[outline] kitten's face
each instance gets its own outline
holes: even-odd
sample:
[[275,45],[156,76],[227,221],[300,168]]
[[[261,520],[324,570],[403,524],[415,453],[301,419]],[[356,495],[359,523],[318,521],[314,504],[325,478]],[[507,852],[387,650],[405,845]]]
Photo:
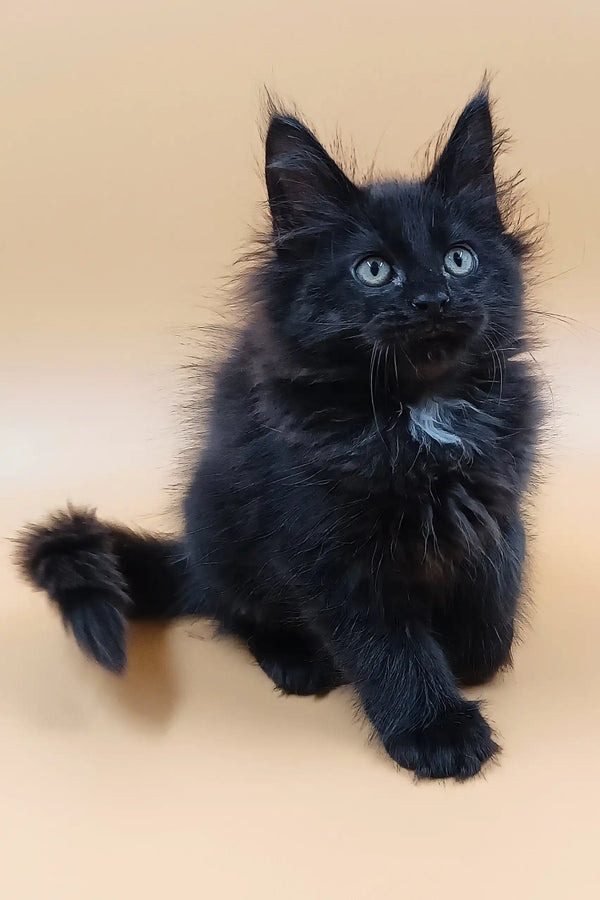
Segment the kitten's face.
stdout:
[[423,182],[387,182],[358,187],[347,179],[304,125],[285,117],[273,118],[267,140],[267,176],[277,258],[270,271],[270,314],[283,338],[310,358],[346,361],[372,359],[374,347],[391,356],[405,378],[428,380],[453,368],[465,355],[489,346],[509,346],[520,327],[522,292],[519,245],[503,228],[495,198],[493,133],[487,96],[481,94],[467,106],[430,175]]

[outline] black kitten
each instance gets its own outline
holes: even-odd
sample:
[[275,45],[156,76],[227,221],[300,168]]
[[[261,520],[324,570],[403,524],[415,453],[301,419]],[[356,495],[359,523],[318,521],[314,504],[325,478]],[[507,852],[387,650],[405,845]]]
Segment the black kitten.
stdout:
[[352,683],[378,736],[396,763],[429,778],[473,776],[498,749],[477,702],[465,701],[457,684],[482,684],[510,661],[525,550],[521,504],[531,473],[539,419],[536,383],[524,356],[523,265],[529,243],[503,216],[493,167],[499,143],[493,129],[487,90],[469,102],[425,180],[353,184],[300,120],[273,111],[266,140],[266,178],[272,221],[268,250],[247,285],[252,318],[217,378],[209,421],[209,435],[185,503],[186,529],[181,541],[168,541],[99,522],[91,512],[71,509],[24,533],[20,561],[31,582],[49,592],[83,649],[113,672],[125,668],[125,618],[194,615],[214,618],[223,632],[240,636],[274,683],[287,693],[316,694]]

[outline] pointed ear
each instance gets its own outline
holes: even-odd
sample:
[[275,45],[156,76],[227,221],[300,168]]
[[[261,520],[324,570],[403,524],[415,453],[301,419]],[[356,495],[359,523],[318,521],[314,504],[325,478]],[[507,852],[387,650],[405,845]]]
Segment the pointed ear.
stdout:
[[321,222],[321,226],[337,210],[354,198],[358,190],[337,165],[309,129],[296,119],[285,115],[275,114],[271,118],[266,140],[266,161],[265,174],[271,213],[276,237],[285,238],[285,234],[309,232]]
[[482,195],[496,197],[496,187],[494,173],[494,166],[496,146],[488,92],[484,89],[475,96],[466,106],[459,117],[447,142],[438,157],[426,182],[437,188],[446,197],[455,196],[466,187],[476,187]]

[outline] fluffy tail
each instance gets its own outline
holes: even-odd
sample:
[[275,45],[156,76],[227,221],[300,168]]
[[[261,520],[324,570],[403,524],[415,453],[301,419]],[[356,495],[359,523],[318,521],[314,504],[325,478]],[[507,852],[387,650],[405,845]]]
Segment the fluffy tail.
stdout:
[[183,579],[185,560],[181,544],[174,540],[140,533],[98,520],[93,511],[69,507],[67,511],[54,513],[44,524],[27,526],[18,539],[17,563],[34,587],[44,590],[60,609],[65,626],[70,628],[82,650],[111,672],[121,673],[126,667],[126,619],[131,618],[169,618],[183,614]]

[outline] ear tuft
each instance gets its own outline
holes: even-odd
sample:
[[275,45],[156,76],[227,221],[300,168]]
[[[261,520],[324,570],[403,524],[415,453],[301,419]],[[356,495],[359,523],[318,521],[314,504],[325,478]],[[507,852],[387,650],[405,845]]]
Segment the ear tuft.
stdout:
[[485,82],[481,89],[467,104],[461,113],[445,145],[439,154],[426,182],[437,188],[446,197],[455,196],[466,188],[475,188],[486,195],[496,196],[494,168],[499,142],[495,132],[492,117],[488,87]]

